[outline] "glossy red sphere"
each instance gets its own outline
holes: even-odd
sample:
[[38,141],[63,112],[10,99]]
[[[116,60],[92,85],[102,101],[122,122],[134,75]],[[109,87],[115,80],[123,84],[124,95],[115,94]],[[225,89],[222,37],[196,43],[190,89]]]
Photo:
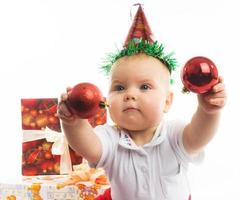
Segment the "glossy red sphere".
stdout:
[[184,90],[186,90],[201,94],[201,93],[205,93],[211,90],[214,85],[218,83],[218,71],[214,63],[209,59],[205,57],[197,56],[199,57],[194,57],[187,61],[182,70],[181,74],[181,78],[184,85]]
[[98,88],[98,87],[93,84],[89,83],[80,83],[73,87],[69,92],[67,102],[66,102],[71,112],[75,114],[79,117],[85,119],[87,119],[96,115],[100,108],[100,102],[101,104],[103,98],[101,92]]

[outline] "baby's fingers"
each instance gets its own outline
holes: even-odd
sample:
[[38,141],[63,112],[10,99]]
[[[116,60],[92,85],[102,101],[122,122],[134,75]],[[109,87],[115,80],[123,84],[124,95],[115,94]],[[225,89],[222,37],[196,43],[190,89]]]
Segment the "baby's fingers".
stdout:
[[[211,104],[216,105],[216,104],[219,105],[219,103],[220,105],[219,100],[223,102],[223,103],[220,103],[223,104],[224,102],[225,105],[226,100],[227,96],[226,98],[226,93],[225,89],[221,89],[221,90],[215,93],[213,92],[208,94],[204,97],[207,102]],[[222,88],[221,85],[220,88]]]
[[212,92],[217,93],[225,90],[225,84],[223,82],[223,78],[221,77],[219,77],[219,83],[218,83],[212,88]]
[[62,93],[60,97],[61,101],[66,101],[68,99],[68,95],[69,93],[72,89],[72,87],[67,87],[66,89],[66,93]]
[[58,105],[58,113],[59,117],[62,117],[60,118],[65,117],[70,117],[72,114],[69,110],[65,102],[63,101],[61,101]]
[[61,94],[61,98],[60,96],[61,100],[62,101],[66,101],[68,98],[68,94],[66,93]]
[[225,90],[225,84],[221,83],[219,83],[213,87],[212,91],[213,93],[217,93]]
[[72,89],[72,87],[67,87],[66,91],[67,91],[68,94]]
[[215,97],[217,98],[212,98],[208,100],[210,104],[215,106],[222,107],[226,104],[226,98],[222,97]]

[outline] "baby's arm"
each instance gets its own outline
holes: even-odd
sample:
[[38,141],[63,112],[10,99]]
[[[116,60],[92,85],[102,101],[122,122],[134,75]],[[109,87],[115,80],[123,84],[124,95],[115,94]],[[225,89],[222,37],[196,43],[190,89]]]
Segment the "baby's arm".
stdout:
[[62,127],[67,138],[68,142],[72,149],[82,156],[87,160],[92,163],[98,163],[99,160],[101,156],[102,151],[102,147],[99,139],[93,130],[87,119],[81,119],[74,115],[70,113],[65,103],[67,98],[67,94],[63,94],[61,97],[61,101],[58,107],[58,115],[60,118],[62,122]]
[[211,92],[204,94],[198,94],[198,106],[197,110],[193,116],[190,123],[185,127],[183,134],[183,143],[186,151],[190,154],[194,154],[200,152],[208,142],[212,139],[216,132],[218,125],[220,117],[220,111],[224,106],[226,102],[226,97],[225,86],[221,77],[219,79],[219,83],[214,86]]

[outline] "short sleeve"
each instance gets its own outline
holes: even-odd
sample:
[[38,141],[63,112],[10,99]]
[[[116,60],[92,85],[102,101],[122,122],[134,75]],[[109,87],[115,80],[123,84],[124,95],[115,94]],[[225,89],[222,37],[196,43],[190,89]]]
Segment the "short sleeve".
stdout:
[[102,148],[102,152],[101,157],[98,163],[90,163],[88,164],[92,167],[97,167],[95,168],[101,167],[106,169],[109,166],[113,159],[114,155],[114,151],[115,147],[118,142],[118,135],[115,128],[107,124],[103,125],[102,125],[95,127],[94,131],[95,133],[99,138],[101,142]]
[[197,154],[193,155],[188,154],[185,149],[183,143],[182,136],[183,138],[183,131],[187,123],[187,122],[179,120],[173,120],[168,123],[168,138],[171,146],[178,160],[182,163],[186,165],[186,164],[191,163],[198,164],[202,162],[204,158],[204,151],[201,152]]

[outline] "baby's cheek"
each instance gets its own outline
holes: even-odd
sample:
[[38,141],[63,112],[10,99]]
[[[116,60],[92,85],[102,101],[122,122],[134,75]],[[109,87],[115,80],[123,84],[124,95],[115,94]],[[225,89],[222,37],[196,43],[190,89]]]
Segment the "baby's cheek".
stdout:
[[114,102],[110,102],[109,106],[109,110],[108,108],[110,116],[112,120],[116,121],[116,118],[118,118],[118,114],[120,113],[120,107],[118,103]]
[[149,117],[154,119],[159,117],[162,113],[161,110],[160,105],[150,104],[146,109],[146,113]]
[[153,103],[149,103],[148,108],[149,111],[152,112],[160,112],[161,110],[161,103],[157,102],[159,103],[151,102]]

